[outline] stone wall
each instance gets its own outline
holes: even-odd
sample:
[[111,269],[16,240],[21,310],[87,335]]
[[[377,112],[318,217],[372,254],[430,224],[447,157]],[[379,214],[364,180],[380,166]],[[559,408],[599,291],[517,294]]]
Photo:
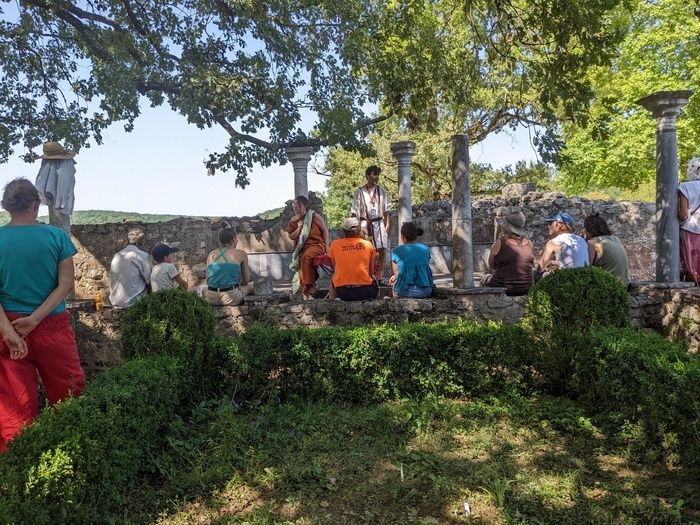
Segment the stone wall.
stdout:
[[[283,230],[293,214],[290,201],[280,216],[269,220],[248,217],[201,220],[182,218],[167,222],[146,224],[130,223],[98,225],[76,225],[71,228],[79,252],[76,258],[76,296],[85,298],[108,294],[109,265],[113,255],[125,245],[127,231],[136,226],[142,227],[146,236],[144,249],[148,251],[161,242],[180,247],[181,251],[175,255],[176,263],[185,279],[194,285],[204,281],[206,254],[215,247],[219,230],[225,222],[238,230],[239,246],[249,253],[250,264],[254,277],[289,282],[291,276],[288,266],[294,246]],[[654,205],[646,203],[593,201],[577,198],[566,198],[563,194],[531,192],[524,195],[512,195],[500,198],[475,199],[473,203],[473,235],[476,272],[485,271],[487,254],[494,237],[494,218],[497,209],[502,207],[522,210],[527,218],[527,227],[537,252],[543,248],[547,231],[545,218],[559,211],[567,211],[576,219],[579,229],[585,215],[597,212],[607,219],[612,229],[622,240],[628,252],[633,280],[652,280],[654,268]],[[431,247],[434,274],[449,274],[451,266],[451,204],[447,201],[437,201],[414,206],[414,219],[426,231],[421,240]],[[311,193],[311,206],[321,213],[321,202]],[[398,242],[396,229],[393,230],[393,245]],[[331,232],[331,238],[338,237],[339,231]]]
[[[336,300],[292,301],[287,294],[276,294],[264,299],[251,297],[245,304],[237,307],[214,307],[218,333],[226,335],[237,335],[255,322],[266,322],[283,328],[332,326],[341,325],[352,326],[370,323],[431,322],[460,318],[487,321],[517,322],[523,315],[526,297],[507,297],[503,289],[483,288],[470,290],[438,289],[435,297],[428,299],[406,299],[347,302]],[[647,283],[634,286],[630,296],[630,316],[632,325],[639,328],[647,327],[658,330],[675,340],[685,341],[690,352],[700,352],[700,289],[687,287],[685,282],[674,285]],[[91,303],[85,302],[82,306],[71,309],[82,361],[87,371],[92,374],[119,361],[118,339],[123,311],[108,309],[98,312],[91,311]]]

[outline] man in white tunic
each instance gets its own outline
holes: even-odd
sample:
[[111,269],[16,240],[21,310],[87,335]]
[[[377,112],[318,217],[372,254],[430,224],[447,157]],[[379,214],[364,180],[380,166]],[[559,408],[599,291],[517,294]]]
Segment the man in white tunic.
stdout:
[[110,267],[110,302],[114,308],[126,308],[148,292],[150,285],[151,266],[149,254],[141,249],[144,241],[144,232],[138,228],[128,231],[128,245],[113,256]]
[[351,215],[360,219],[362,228],[367,232],[368,238],[373,244],[378,253],[375,277],[381,284],[388,254],[390,250],[391,216],[389,212],[392,206],[392,201],[387,191],[379,185],[379,177],[382,169],[377,166],[369,166],[365,173],[367,183],[356,189],[353,196]]

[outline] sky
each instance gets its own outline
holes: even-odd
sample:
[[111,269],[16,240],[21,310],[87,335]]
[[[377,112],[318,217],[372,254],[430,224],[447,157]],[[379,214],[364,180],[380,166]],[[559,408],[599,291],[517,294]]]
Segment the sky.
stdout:
[[[145,108],[135,123],[134,131],[127,133],[117,123],[103,133],[103,144],[82,149],[76,158],[75,210],[108,210],[149,213],[200,216],[245,216],[280,207],[293,197],[293,172],[291,163],[264,168],[256,167],[250,176],[251,184],[244,189],[234,187],[235,174],[220,173],[208,177],[204,163],[209,152],[222,151],[229,140],[227,133],[219,127],[203,130],[186,123],[186,119],[166,107]],[[470,149],[471,162],[489,163],[496,168],[522,160],[537,160],[526,129],[519,129],[513,136],[503,133],[495,134]],[[14,178],[25,177],[34,182],[41,162],[26,164],[18,158],[25,150],[17,148],[14,156],[6,164],[0,164],[0,183],[1,187]],[[309,190],[323,192],[327,178],[309,171]],[[48,214],[43,206],[40,215]]]

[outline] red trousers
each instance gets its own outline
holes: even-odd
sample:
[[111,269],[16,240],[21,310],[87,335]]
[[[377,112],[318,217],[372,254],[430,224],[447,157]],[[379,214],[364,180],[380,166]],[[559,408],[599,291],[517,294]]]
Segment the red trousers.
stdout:
[[[60,314],[46,317],[34,330],[27,335],[28,355],[21,360],[12,360],[5,342],[0,337],[0,453],[6,450],[7,442],[20,432],[24,426],[32,422],[38,413],[38,374],[41,378],[49,401],[52,405],[70,396],[79,396],[83,389],[85,376],[80,364],[74,333],[70,325],[70,316],[67,311]],[[7,316],[11,320],[24,316],[7,312]]]

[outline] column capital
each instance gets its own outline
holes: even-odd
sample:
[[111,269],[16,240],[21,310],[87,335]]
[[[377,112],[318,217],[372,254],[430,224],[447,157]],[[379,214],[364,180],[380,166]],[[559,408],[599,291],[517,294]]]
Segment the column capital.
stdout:
[[300,160],[308,162],[311,158],[314,151],[313,147],[309,146],[297,146],[295,147],[289,147],[285,148],[285,152],[289,160],[293,162],[297,160]]
[[392,154],[398,161],[405,160],[410,160],[414,154],[416,149],[416,144],[412,141],[399,141],[401,142],[390,143],[390,149]]
[[690,96],[693,94],[693,90],[681,90],[677,91],[659,91],[638,100],[635,102],[651,112],[654,117],[658,119],[657,127],[660,131],[675,129],[675,121],[683,108],[688,104]]

